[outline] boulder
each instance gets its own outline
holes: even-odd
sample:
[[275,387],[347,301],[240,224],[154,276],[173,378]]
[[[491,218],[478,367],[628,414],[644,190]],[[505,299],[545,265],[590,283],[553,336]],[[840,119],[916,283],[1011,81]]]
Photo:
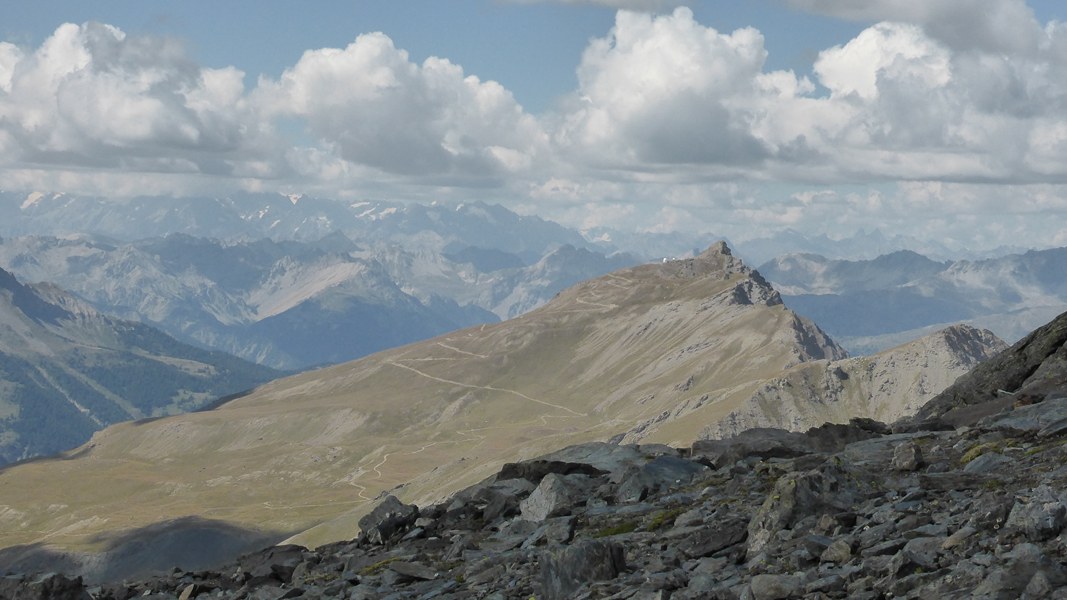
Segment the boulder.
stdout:
[[750,456],[761,458],[793,458],[817,451],[814,444],[805,434],[772,428],[756,428],[744,431],[733,437],[720,440],[699,440],[693,443],[691,453],[694,460],[701,460],[716,468],[722,468]]
[[669,455],[661,455],[634,470],[620,485],[615,496],[616,502],[637,502],[642,500],[651,492],[657,491],[667,486],[676,486],[688,483],[699,473],[708,469],[705,465],[692,461]]
[[541,592],[537,597],[547,600],[571,600],[583,586],[593,582],[613,579],[626,569],[623,546],[613,542],[598,540],[583,540],[572,545],[546,551],[540,556],[541,570],[540,578]]
[[918,470],[923,465],[923,459],[921,450],[918,445],[911,441],[907,441],[895,447],[893,451],[891,466],[894,470],[899,471],[909,472]]
[[520,504],[522,518],[529,521],[541,522],[550,517],[569,515],[575,505],[585,503],[593,482],[585,475],[559,475],[551,473],[543,478],[537,488],[524,500]]
[[1053,398],[1040,403],[1018,407],[1013,410],[988,417],[979,422],[978,427],[985,429],[999,431],[1012,435],[1035,434],[1039,437],[1050,437],[1061,434],[1067,427],[1067,398]]
[[844,469],[834,464],[827,464],[817,469],[804,472],[787,474],[779,478],[748,526],[748,553],[750,557],[755,556],[781,529],[790,529],[798,521],[806,517],[819,515],[829,511],[846,510],[862,497],[855,481]]
[[753,600],[781,600],[796,596],[805,584],[803,578],[792,575],[770,574],[762,574],[753,576],[750,587]]
[[367,537],[368,541],[374,544],[384,544],[398,534],[407,530],[419,518],[419,510],[417,506],[404,504],[393,495],[389,495],[368,514],[362,517],[358,523],[360,528]]
[[567,475],[578,474],[593,476],[601,475],[606,472],[588,464],[577,462],[568,462],[557,460],[531,460],[518,463],[506,463],[501,469],[496,478],[498,482],[506,480],[523,479],[537,486],[547,474]]
[[1007,528],[1021,532],[1028,541],[1035,542],[1045,541],[1057,536],[1067,523],[1067,507],[1048,486],[1042,486],[1036,490],[1032,497],[1026,501],[1017,501],[1012,508],[1005,524]]

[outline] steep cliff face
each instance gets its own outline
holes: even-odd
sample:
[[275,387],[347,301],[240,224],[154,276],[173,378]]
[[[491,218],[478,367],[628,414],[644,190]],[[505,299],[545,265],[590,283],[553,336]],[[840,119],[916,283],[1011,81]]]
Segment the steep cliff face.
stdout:
[[769,381],[739,407],[720,422],[709,425],[702,434],[709,439],[726,437],[754,427],[774,427],[800,431],[828,422],[844,423],[857,416],[890,422],[912,415],[935,395],[980,363],[991,358],[1007,346],[989,331],[960,325],[947,328],[904,345],[869,356],[833,361],[817,361],[802,364]]

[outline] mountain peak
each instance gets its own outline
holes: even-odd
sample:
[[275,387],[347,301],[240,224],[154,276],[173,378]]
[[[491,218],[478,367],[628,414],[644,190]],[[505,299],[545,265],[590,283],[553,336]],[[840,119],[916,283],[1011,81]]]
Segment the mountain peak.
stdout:
[[627,307],[674,301],[698,301],[702,312],[716,306],[751,305],[776,306],[782,304],[781,296],[758,272],[750,268],[739,258],[734,256],[725,242],[717,242],[695,257],[676,259],[665,259],[660,262],[639,265],[584,282],[562,292],[542,309],[555,310],[564,305],[577,303],[587,305],[592,297],[603,306]]
[[699,255],[700,257],[711,256],[732,256],[732,252],[725,240],[720,240],[711,245],[703,252]]
[[0,289],[13,290],[20,285],[14,275],[2,268],[0,268]]

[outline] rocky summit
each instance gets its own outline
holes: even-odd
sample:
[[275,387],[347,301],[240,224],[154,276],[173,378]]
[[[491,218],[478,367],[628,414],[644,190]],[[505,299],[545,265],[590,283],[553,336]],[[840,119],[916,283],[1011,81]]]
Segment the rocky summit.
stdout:
[[[310,550],[295,545],[271,547],[216,570],[172,573],[142,580],[90,585],[58,575],[11,577],[0,581],[0,595],[23,598],[413,598],[662,599],[719,598],[765,600],[799,598],[1057,598],[1067,596],[1067,393],[1051,376],[1029,391],[1025,402],[1013,402],[955,429],[939,416],[887,424],[863,418],[801,432],[755,428],[725,440],[701,440],[682,450],[663,445],[585,443],[534,459],[505,464],[495,474],[441,502],[417,507],[387,495],[361,520],[359,537]],[[1053,325],[1013,346],[1000,357],[1045,355],[1030,365],[1030,373],[1054,373],[1065,348]],[[1002,376],[973,377],[1008,393],[1015,370],[1001,367]],[[953,391],[959,406],[971,404],[964,395],[979,393],[972,384]]]

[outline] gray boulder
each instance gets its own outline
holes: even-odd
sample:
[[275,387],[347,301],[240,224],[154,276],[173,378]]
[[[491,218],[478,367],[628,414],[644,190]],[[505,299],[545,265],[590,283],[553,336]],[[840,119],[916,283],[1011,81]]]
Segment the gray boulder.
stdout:
[[706,466],[696,462],[669,455],[661,455],[646,464],[639,467],[628,476],[620,485],[615,497],[617,502],[637,502],[642,500],[651,492],[657,491],[668,486],[676,486],[688,483],[700,472],[707,470]]
[[571,600],[584,585],[593,582],[614,579],[626,569],[624,548],[617,543],[597,540],[583,540],[572,545],[545,551],[541,557],[541,593],[536,597],[548,600]]
[[1067,507],[1047,485],[1038,488],[1028,501],[1017,501],[1012,508],[1005,524],[1007,528],[1021,532],[1029,541],[1036,542],[1044,541],[1057,536],[1067,523]]
[[786,474],[777,480],[771,492],[756,513],[748,527],[748,555],[753,558],[781,529],[790,529],[797,522],[805,517],[814,516],[830,511],[846,510],[862,497],[855,480],[841,467],[828,463],[817,469],[804,472]]
[[397,534],[407,530],[419,518],[419,510],[417,506],[404,504],[394,496],[389,495],[368,514],[359,519],[358,525],[371,543],[376,544],[384,544]]
[[753,600],[781,600],[793,597],[803,588],[804,582],[803,578],[792,575],[768,574],[762,574],[753,576],[750,587]]
[[550,517],[561,516],[570,514],[574,506],[579,503],[584,504],[593,485],[589,477],[585,475],[559,475],[551,473],[543,478],[537,488],[525,499],[520,504],[522,519],[535,522],[541,522]]

